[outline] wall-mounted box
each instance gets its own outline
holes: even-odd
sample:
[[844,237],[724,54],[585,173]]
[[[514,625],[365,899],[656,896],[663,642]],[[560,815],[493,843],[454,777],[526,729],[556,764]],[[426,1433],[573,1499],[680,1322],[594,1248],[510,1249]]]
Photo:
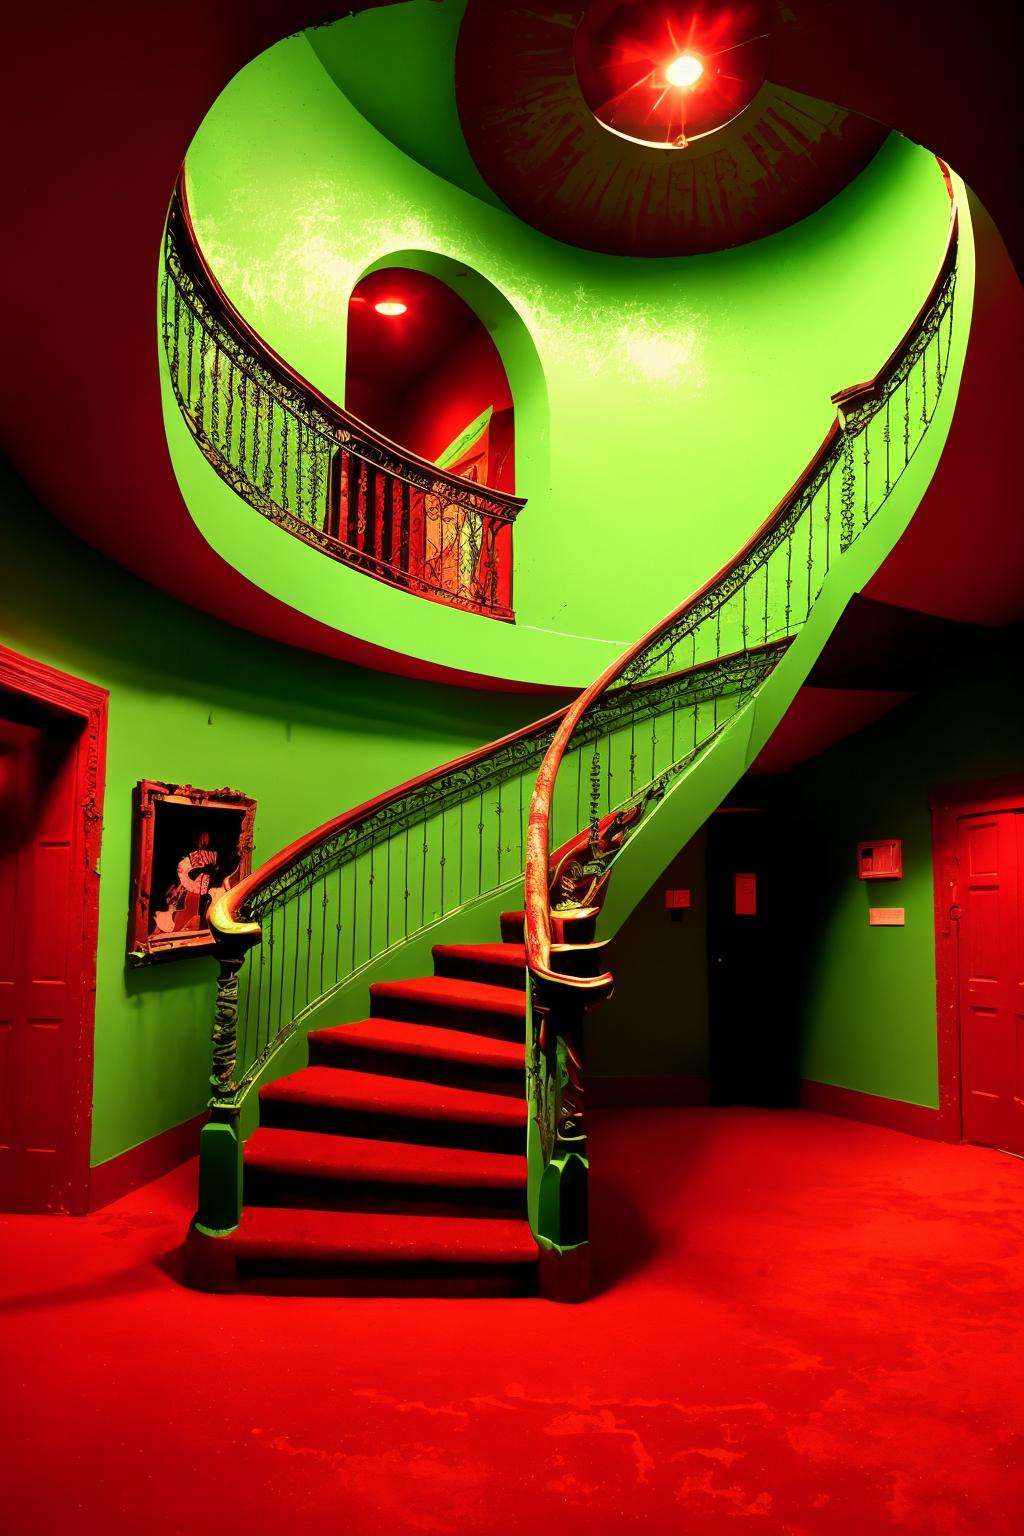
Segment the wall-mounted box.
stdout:
[[756,873],[738,873],[734,876],[734,914],[738,916],[757,916],[757,878]]
[[905,909],[901,907],[881,908],[869,908],[869,926],[905,926]]
[[665,889],[665,908],[670,911],[679,911],[691,908],[691,893],[689,889]]
[[863,880],[892,879],[901,879],[903,874],[902,857],[902,839],[890,838],[859,843],[857,849],[858,877]]

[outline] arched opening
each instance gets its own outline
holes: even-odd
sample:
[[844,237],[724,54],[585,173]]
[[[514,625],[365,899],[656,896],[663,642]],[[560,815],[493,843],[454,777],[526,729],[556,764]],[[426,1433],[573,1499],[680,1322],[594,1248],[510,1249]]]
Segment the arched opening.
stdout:
[[408,451],[462,477],[510,493],[516,490],[514,405],[510,381],[497,346],[477,313],[449,284],[429,272],[402,265],[377,266],[359,280],[349,302],[345,408]]

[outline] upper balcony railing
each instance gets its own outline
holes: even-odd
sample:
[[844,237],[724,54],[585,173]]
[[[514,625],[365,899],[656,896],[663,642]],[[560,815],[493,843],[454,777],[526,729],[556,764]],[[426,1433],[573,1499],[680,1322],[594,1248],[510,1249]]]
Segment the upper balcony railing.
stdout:
[[204,259],[193,230],[182,175],[174,192],[167,224],[161,304],[162,333],[170,381],[185,422],[202,453],[223,480],[254,509],[286,531],[334,559],[419,596],[495,619],[512,621],[512,528],[524,500],[447,472],[394,443],[334,403],[293,370],[254,331],[231,304]]

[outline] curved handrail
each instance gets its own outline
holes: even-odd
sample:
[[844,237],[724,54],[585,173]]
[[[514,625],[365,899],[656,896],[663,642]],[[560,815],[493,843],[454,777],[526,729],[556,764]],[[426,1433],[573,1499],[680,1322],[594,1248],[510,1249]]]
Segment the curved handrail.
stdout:
[[[651,660],[651,651],[663,647],[654,660],[671,653],[673,647],[745,585],[753,566],[766,569],[773,541],[786,530],[796,510],[819,490],[823,477],[842,467],[844,527],[839,550],[847,548],[855,534],[846,528],[846,513],[852,510],[852,439],[870,417],[908,358],[916,363],[915,348],[928,320],[946,302],[938,323],[950,309],[957,257],[958,215],[954,200],[943,255],[928,295],[889,357],[870,381],[842,390],[832,397],[838,414],[802,474],[739,551],[689,597],[625,651],[569,706],[559,725],[539,771],[531,801],[524,882],[526,953],[529,974],[544,987],[557,987],[584,997],[606,994],[612,983],[612,975],[574,976],[554,972],[551,965],[552,940],[549,877],[551,854],[550,822],[555,786],[566,751],[577,729],[597,701],[618,682],[627,682]],[[887,417],[885,443],[892,441]],[[951,199],[952,190],[947,171],[943,169]]]
[[[346,811],[288,845],[240,883],[220,895],[207,914],[221,968],[213,1037],[213,1103],[229,1110],[236,1109],[269,1060],[303,1019],[373,962],[455,912],[520,884],[525,862],[527,797],[538,767],[565,710],[560,709],[497,740],[411,778]],[[757,651],[673,670],[635,689],[624,689],[594,712],[580,736],[581,753],[602,735],[672,704],[680,710],[701,709],[712,699],[737,696],[759,681],[777,649],[771,645],[763,655]],[[583,756],[577,764],[577,795],[567,828],[575,831],[581,813]],[[244,964],[245,990],[240,994],[238,978]]]
[[513,621],[511,530],[524,499],[447,471],[405,448],[329,399],[270,347],[233,305],[203,254],[193,226],[182,167],[169,210],[165,246],[162,326],[168,371],[179,408],[197,444],[218,474],[257,511],[325,554],[417,595],[506,621]]

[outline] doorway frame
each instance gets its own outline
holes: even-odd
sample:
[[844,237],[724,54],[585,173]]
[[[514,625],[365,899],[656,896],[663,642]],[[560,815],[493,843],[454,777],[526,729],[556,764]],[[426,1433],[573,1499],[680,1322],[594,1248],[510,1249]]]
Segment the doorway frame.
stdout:
[[96,979],[99,917],[100,854],[103,804],[106,778],[106,747],[109,698],[108,690],[0,645],[0,699],[6,693],[30,699],[77,726],[74,796],[75,814],[73,861],[83,876],[74,896],[81,919],[80,929],[76,912],[77,975],[71,977],[74,1002],[69,1047],[74,1053],[69,1107],[71,1122],[64,1191],[64,1206],[71,1214],[84,1214],[89,1208]]
[[958,916],[953,913],[957,874],[957,822],[960,816],[1021,809],[1024,805],[1024,774],[1018,774],[934,786],[929,793],[932,833],[935,939],[939,1110],[943,1139],[964,1142],[962,1059],[962,1029],[959,994],[959,937]]

